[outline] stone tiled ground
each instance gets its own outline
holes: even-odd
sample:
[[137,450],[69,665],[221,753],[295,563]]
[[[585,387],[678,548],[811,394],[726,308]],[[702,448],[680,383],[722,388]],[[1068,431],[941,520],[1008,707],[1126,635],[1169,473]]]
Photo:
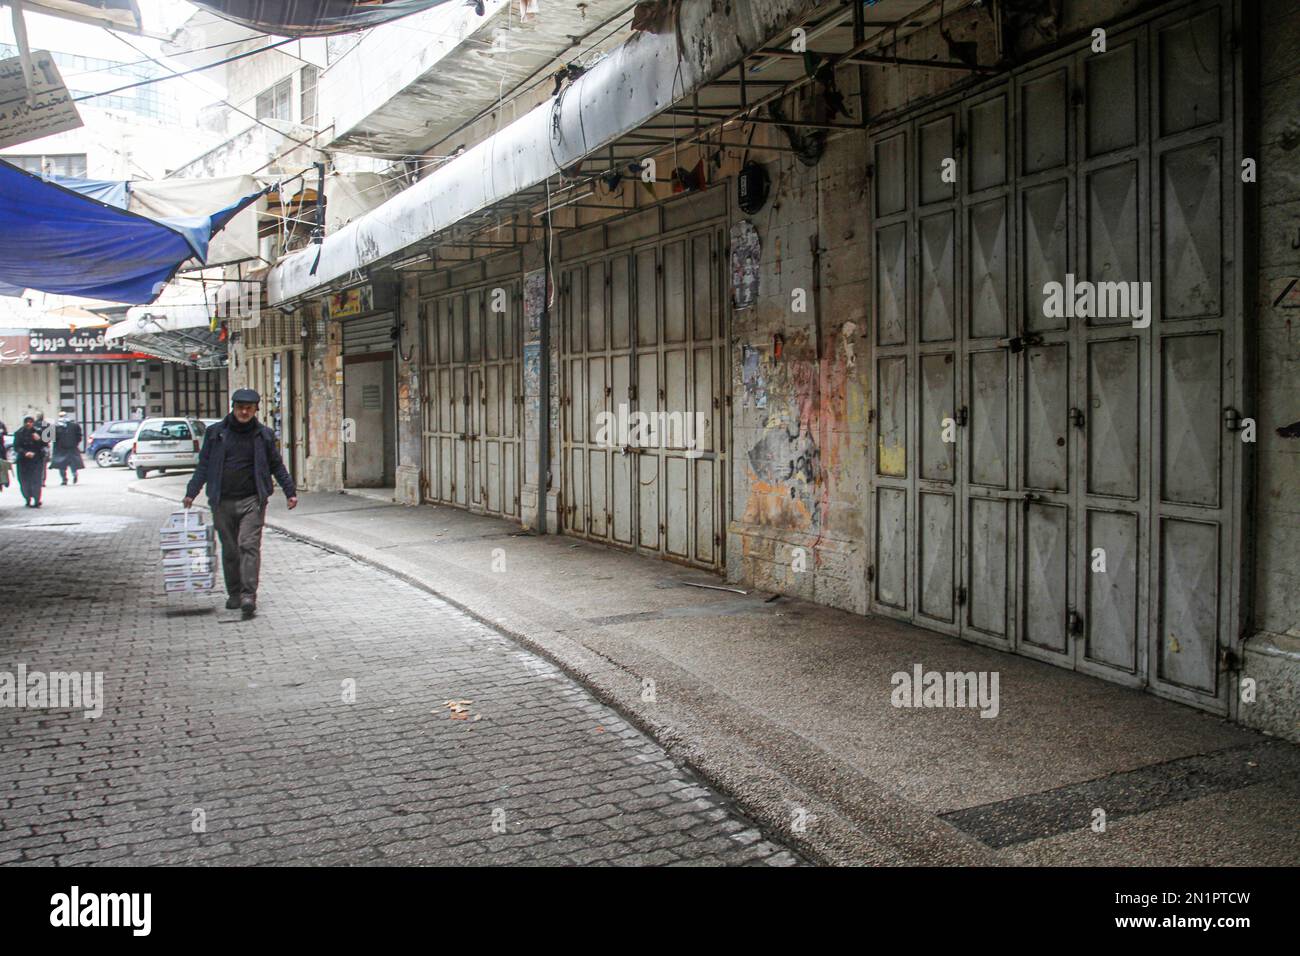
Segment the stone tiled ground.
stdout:
[[[45,508],[27,512],[13,495],[0,499],[0,671],[104,670],[107,704],[99,720],[68,711],[0,708],[0,864],[560,864],[795,863],[793,855],[768,840],[647,738],[551,665],[427,593],[350,559],[267,532],[259,617],[245,624],[216,597],[166,597],[160,594],[155,531],[169,507],[161,500],[124,494],[124,484],[92,469],[75,489],[49,488]],[[475,720],[451,720],[447,700],[470,700]],[[343,702],[346,681],[355,681],[355,703]],[[205,833],[191,830],[198,809],[204,813]]]

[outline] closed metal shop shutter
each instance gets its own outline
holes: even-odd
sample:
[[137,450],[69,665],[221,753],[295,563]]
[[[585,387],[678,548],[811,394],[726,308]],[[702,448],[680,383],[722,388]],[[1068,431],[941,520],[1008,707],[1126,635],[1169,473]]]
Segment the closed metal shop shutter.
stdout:
[[562,526],[566,533],[712,570],[724,567],[727,397],[725,310],[722,273],[723,226],[716,223],[564,267],[561,277]]
[[378,315],[366,318],[344,320],[342,324],[343,340],[343,354],[351,355],[393,351],[392,329],[397,320],[392,313],[383,313]]
[[[1231,4],[1206,1],[1110,34],[1105,55],[1084,47],[1020,69],[1007,78],[875,134],[873,443],[871,600],[873,610],[1225,713],[1230,685],[1222,651],[1235,647],[1236,566],[1241,444],[1223,425],[1223,408],[1239,405],[1240,332],[1233,258],[1234,103]],[[1148,314],[1073,315],[1074,293],[1064,313],[1044,307],[1049,282],[1069,287],[1076,282],[1149,285]],[[963,157],[957,183],[939,175],[948,156]]]
[[520,511],[520,492],[522,473],[522,300],[520,280],[513,278],[478,287],[452,291],[420,303],[424,335],[423,373],[425,390],[424,423],[426,500],[459,506],[475,512],[518,518]]

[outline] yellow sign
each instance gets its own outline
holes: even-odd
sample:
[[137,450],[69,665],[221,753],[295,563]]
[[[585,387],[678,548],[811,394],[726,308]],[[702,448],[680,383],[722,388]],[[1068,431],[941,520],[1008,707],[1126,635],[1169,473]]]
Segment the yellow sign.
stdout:
[[374,310],[373,301],[373,290],[371,286],[367,285],[332,294],[329,299],[329,313],[331,318],[339,319],[363,314]]

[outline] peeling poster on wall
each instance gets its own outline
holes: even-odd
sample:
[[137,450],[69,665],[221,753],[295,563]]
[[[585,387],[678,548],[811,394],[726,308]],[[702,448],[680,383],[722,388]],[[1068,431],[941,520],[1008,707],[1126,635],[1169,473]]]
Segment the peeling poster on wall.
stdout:
[[750,221],[742,220],[733,225],[730,233],[731,253],[731,277],[734,309],[742,309],[750,307],[756,299],[759,291],[759,268],[761,256],[761,239]]
[[542,318],[546,307],[547,289],[546,274],[544,270],[535,270],[525,275],[524,290],[524,309],[526,340],[530,342],[538,341]]
[[745,404],[757,408],[767,408],[767,389],[766,366],[762,350],[745,345],[743,348],[742,371],[743,399]]

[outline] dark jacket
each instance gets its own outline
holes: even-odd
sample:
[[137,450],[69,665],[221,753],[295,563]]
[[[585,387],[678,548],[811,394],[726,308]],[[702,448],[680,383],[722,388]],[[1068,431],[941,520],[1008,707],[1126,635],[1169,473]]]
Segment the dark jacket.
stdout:
[[[187,487],[186,497],[195,498],[203,487],[207,484],[209,504],[214,509],[219,505],[228,437],[229,416],[221,422],[206,429],[198,464]],[[277,446],[274,432],[268,427],[258,423],[254,444],[255,456],[254,477],[260,502],[264,505],[273,493],[272,477],[279,483],[287,498],[296,497],[296,486],[283,462]]]
[[17,457],[20,463],[25,460],[25,452],[34,452],[34,461],[42,461],[45,455],[47,444],[42,438],[40,431],[33,427],[31,428],[24,427],[15,433],[13,445],[17,452]]
[[82,443],[83,433],[80,425],[74,421],[67,421],[57,425],[54,445],[57,450],[66,451],[79,451]]

